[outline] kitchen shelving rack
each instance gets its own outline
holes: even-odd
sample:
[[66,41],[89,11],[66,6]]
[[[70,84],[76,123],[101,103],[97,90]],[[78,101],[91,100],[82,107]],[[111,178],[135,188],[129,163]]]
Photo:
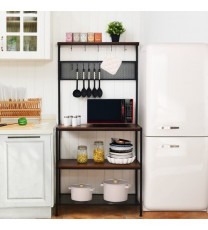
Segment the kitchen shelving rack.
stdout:
[[[58,215],[58,210],[59,206],[66,205],[80,205],[84,204],[103,205],[109,204],[120,205],[139,205],[139,213],[141,217],[142,215],[142,149],[142,126],[137,125],[138,121],[138,110],[137,106],[138,102],[138,50],[139,42],[103,42],[99,43],[71,42],[57,42],[58,48],[58,124],[56,128],[56,194],[55,215]],[[76,45],[83,46],[135,46],[135,51],[136,61],[131,61],[134,65],[134,73],[135,77],[131,80],[135,81],[136,92],[135,105],[135,124],[115,125],[114,124],[108,125],[96,126],[89,124],[74,127],[70,126],[65,126],[61,125],[61,111],[60,104],[61,106],[60,83],[63,80],[74,80],[72,79],[63,79],[62,70],[63,65],[67,61],[61,61],[61,47],[64,46],[78,46]],[[135,133],[135,152],[136,158],[134,162],[130,164],[110,164],[107,160],[102,164],[94,163],[91,159],[85,164],[78,164],[75,159],[61,159],[61,132],[72,132],[74,131],[131,131]],[[61,179],[61,170],[77,170],[82,169],[91,170],[119,170],[135,170],[135,194],[128,194],[128,200],[124,202],[114,203],[103,200],[103,195],[99,194],[93,194],[93,197],[91,201],[83,202],[77,202],[70,199],[70,194],[65,194],[61,193],[60,187]],[[138,133],[140,134],[139,160],[138,157]],[[126,80],[124,79],[119,79],[115,76],[112,80]],[[140,172],[139,177],[139,186],[138,183],[138,172]]]

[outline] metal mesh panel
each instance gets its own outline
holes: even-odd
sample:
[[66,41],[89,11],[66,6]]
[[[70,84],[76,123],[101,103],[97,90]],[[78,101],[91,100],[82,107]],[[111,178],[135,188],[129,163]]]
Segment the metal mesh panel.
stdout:
[[[91,75],[91,79],[93,79],[93,71],[95,67],[95,69],[97,74],[99,67],[99,66],[101,62],[60,62],[61,68],[60,80],[75,80],[76,78],[76,70],[78,66],[79,78],[80,79],[82,79],[82,75],[83,67],[84,67],[86,75],[85,75],[87,79],[88,66],[89,67]],[[112,75],[107,72],[106,71],[101,69],[101,79],[104,80],[135,80],[136,72],[136,62],[122,62],[122,63],[119,69],[115,75]]]

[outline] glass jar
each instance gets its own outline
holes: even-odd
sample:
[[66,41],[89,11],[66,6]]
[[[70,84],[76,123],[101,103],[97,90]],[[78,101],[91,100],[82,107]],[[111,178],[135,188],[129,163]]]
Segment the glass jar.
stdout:
[[105,159],[104,152],[104,146],[103,141],[95,141],[94,144],[93,158],[94,162],[99,163],[103,163]]
[[87,148],[87,146],[81,145],[79,147],[78,145],[77,156],[77,162],[80,163],[87,163],[88,159]]

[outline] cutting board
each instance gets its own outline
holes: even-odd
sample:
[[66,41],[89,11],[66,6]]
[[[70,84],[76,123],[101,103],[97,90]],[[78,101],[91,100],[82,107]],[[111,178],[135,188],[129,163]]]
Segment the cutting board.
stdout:
[[23,126],[16,124],[9,125],[0,127],[0,130],[12,130],[13,129],[18,130],[33,129],[34,128],[34,124],[32,123],[28,123],[28,124]]

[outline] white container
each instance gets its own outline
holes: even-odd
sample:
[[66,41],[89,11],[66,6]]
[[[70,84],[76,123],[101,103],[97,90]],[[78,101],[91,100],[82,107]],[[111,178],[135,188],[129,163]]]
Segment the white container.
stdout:
[[79,115],[77,115],[77,125],[80,126],[81,124],[81,116]]
[[64,123],[63,121],[64,125],[65,126],[71,126],[72,124],[72,116],[64,116]]
[[77,126],[77,116],[73,116],[72,119],[72,126],[75,127]]
[[90,201],[92,198],[92,193],[94,190],[91,185],[85,184],[76,184],[71,186],[67,189],[71,190],[71,199],[75,201],[81,201],[79,202],[86,201]]
[[127,182],[127,181],[119,179],[109,179],[111,180],[107,180],[102,183],[101,186],[103,186],[104,190],[103,194],[104,196],[104,200],[112,202],[122,202],[127,200],[128,198],[128,190],[130,186]]

